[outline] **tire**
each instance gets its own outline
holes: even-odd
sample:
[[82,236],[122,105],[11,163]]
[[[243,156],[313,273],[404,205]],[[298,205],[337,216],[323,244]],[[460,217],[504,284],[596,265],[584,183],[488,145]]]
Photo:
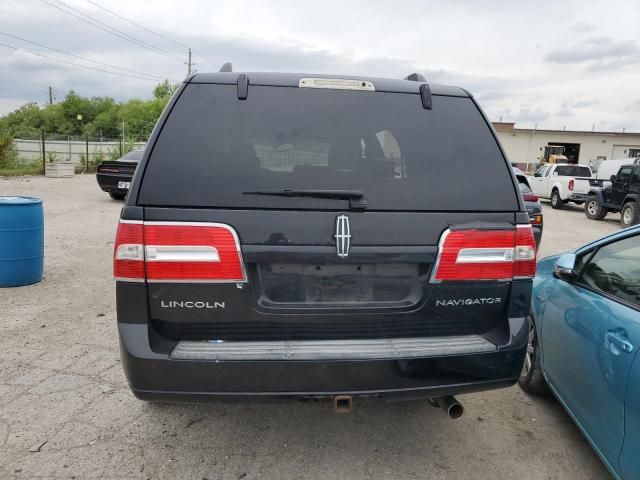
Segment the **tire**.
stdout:
[[525,359],[518,383],[521,388],[526,392],[538,395],[548,395],[550,391],[543,376],[540,365],[540,359],[537,333],[533,319],[530,319],[530,324],[529,337]]
[[109,193],[110,197],[115,200],[124,200],[126,196],[126,194],[111,192],[113,193]]
[[596,220],[601,220],[607,215],[608,211],[606,208],[601,206],[596,196],[589,196],[586,201],[584,208],[585,214],[589,219]]
[[639,212],[638,207],[635,202],[628,202],[622,207],[620,220],[622,228],[626,228],[640,223]]
[[559,194],[558,190],[553,190],[551,196],[550,201],[551,199],[551,205],[553,209],[561,209],[564,207],[564,203]]

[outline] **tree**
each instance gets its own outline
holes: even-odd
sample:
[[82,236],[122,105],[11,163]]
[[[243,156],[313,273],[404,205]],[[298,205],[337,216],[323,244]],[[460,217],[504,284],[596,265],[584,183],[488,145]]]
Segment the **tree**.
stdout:
[[121,134],[121,126],[120,105],[115,104],[111,107],[100,112],[95,118],[87,127],[87,132],[91,137],[98,138],[118,138]]
[[[123,118],[128,140],[142,141],[146,140],[171,96],[179,86],[166,80],[153,88],[153,98],[146,100],[133,99],[120,104],[110,97],[98,96],[90,98],[82,97],[71,89],[61,102],[51,105],[40,106],[35,103],[27,103],[16,110],[0,118],[0,136],[5,135],[17,138],[31,138],[38,137],[43,129],[48,136],[59,135],[82,135],[87,134],[92,137],[117,138],[121,136]],[[83,116],[81,122],[77,118],[78,114]]]
[[18,109],[5,116],[0,122],[0,133],[7,134],[18,137],[27,138],[34,136],[38,136],[43,124],[43,119],[40,108],[34,103],[26,103]]
[[154,88],[153,93],[154,98],[160,100],[160,99],[169,101],[168,100],[173,94],[177,89],[179,85],[178,83],[170,83],[168,79],[166,79],[161,83]]
[[155,124],[157,117],[151,107],[151,102],[139,100],[130,100],[121,106],[119,112],[120,117],[125,119],[126,133],[127,137],[136,140],[145,140],[149,135]]
[[[59,133],[70,135],[79,135],[83,133],[83,127],[93,120],[92,115],[94,113],[90,99],[79,96],[75,91],[71,90],[60,104],[62,111],[64,130]],[[80,122],[77,118],[78,115],[82,115],[82,119]]]
[[10,168],[16,166],[17,156],[17,152],[13,141],[13,137],[9,133],[0,134],[0,168]]

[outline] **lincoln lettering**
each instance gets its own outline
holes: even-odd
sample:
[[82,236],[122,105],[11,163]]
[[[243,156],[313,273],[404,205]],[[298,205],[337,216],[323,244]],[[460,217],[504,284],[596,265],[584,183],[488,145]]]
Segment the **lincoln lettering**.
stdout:
[[203,309],[212,309],[225,308],[225,302],[209,301],[169,301],[161,300],[160,306],[163,308],[185,308],[192,309],[190,308]]
[[483,305],[501,304],[503,299],[499,298],[488,297],[486,298],[464,298],[458,299],[436,300],[435,305],[441,307],[460,306]]

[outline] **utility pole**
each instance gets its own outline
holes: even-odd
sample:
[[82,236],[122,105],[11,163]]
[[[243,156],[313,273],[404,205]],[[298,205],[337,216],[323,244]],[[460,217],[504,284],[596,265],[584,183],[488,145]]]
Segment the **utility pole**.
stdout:
[[51,86],[48,87],[49,97],[49,104],[52,105],[53,103],[53,90]]
[[125,143],[125,119],[123,116],[122,121],[122,140],[120,152],[120,155],[123,156],[125,152],[124,153]]
[[43,128],[41,131],[41,137],[42,157],[42,172],[44,176],[46,173],[46,162],[45,141],[45,131]]
[[187,75],[189,75],[191,74],[192,66],[192,53],[191,48],[188,48],[188,63],[187,61],[188,70]]
[[89,143],[88,145],[89,140],[88,133],[85,132],[85,145],[86,149],[85,164],[85,173],[89,173]]

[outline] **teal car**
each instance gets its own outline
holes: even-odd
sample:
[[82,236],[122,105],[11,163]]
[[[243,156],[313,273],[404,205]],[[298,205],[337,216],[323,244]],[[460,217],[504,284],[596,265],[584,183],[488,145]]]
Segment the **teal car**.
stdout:
[[559,256],[545,258],[539,262],[534,284],[528,349],[519,383],[525,391],[533,393],[553,392],[607,466],[615,478],[627,480],[640,479],[640,349],[640,226],[626,229]]

